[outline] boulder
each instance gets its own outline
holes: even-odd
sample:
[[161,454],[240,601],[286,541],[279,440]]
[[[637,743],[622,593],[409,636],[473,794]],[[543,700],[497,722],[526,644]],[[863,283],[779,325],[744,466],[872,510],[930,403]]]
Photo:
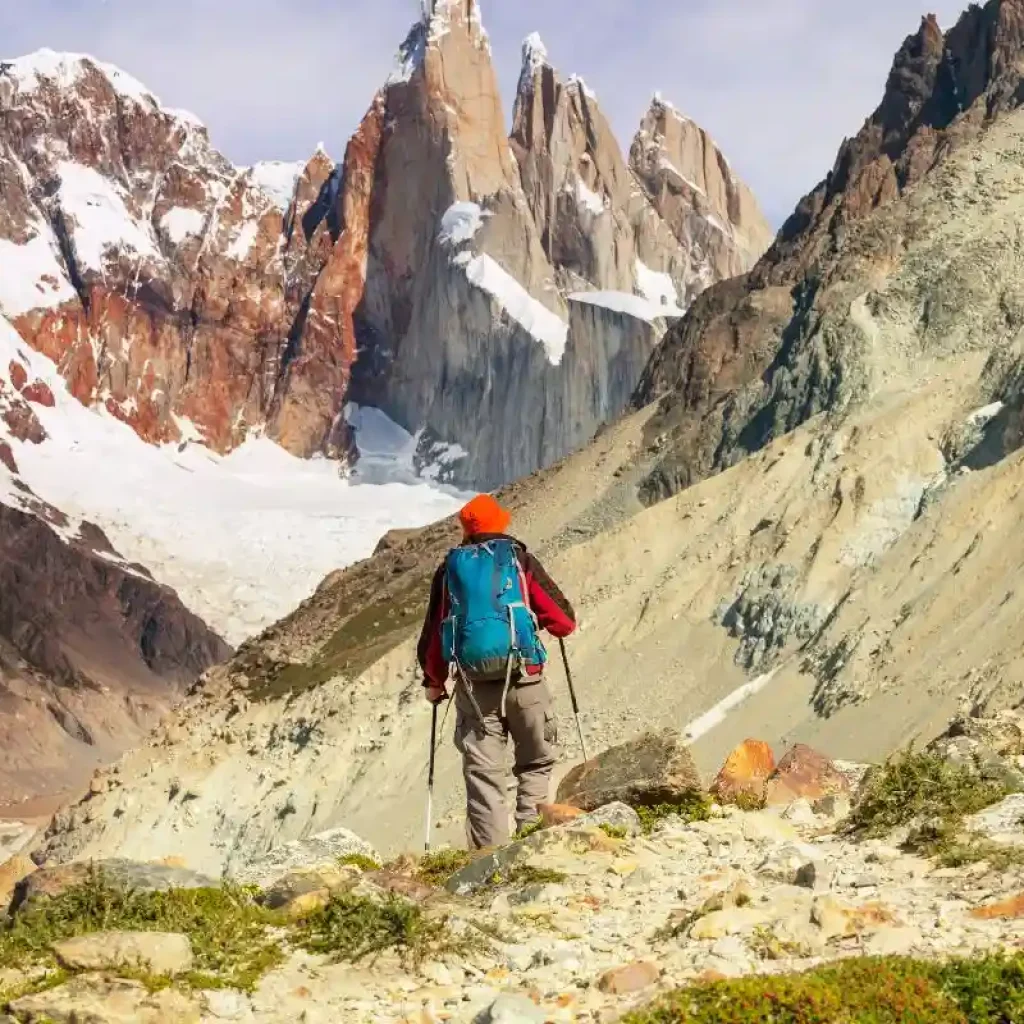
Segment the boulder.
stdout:
[[614,995],[622,995],[640,991],[657,982],[661,974],[660,967],[648,961],[640,961],[606,971],[598,980],[598,987],[600,991]]
[[213,878],[188,870],[159,864],[143,863],[120,859],[114,859],[96,862],[80,862],[39,869],[25,878],[17,885],[11,907],[15,911],[31,901],[56,897],[68,890],[84,884],[95,871],[112,884],[137,891],[167,891],[174,889],[216,888],[221,884]]
[[615,829],[624,829],[627,835],[638,835],[642,828],[639,816],[633,808],[623,803],[613,803],[601,807],[594,811],[583,814],[579,817],[567,823],[572,829],[591,828],[605,826]]
[[382,866],[381,858],[374,848],[347,829],[339,828],[302,840],[295,841],[275,848],[260,857],[229,869],[228,876],[232,881],[245,885],[269,886],[290,872],[336,867],[345,856],[362,856]]
[[1024,817],[1024,793],[1013,793],[994,805],[968,817],[965,821],[965,827],[970,832],[981,835],[995,842],[1007,845],[1024,845],[1024,832],[1021,828],[1021,822]]
[[850,783],[846,775],[842,772],[826,757],[809,746],[797,744],[786,754],[768,781],[766,789],[766,802],[772,806],[787,805],[802,797],[812,802],[827,795],[849,795]]
[[818,890],[828,889],[832,872],[820,858],[819,853],[815,848],[796,844],[789,844],[778,849],[769,854],[757,869],[758,875],[776,882]]
[[14,1019],[22,1024],[199,1024],[201,1010],[193,1000],[171,987],[151,994],[142,984],[127,980],[82,974],[61,986],[16,1000],[9,1007]]
[[5,910],[11,902],[12,898],[19,883],[36,871],[36,866],[32,860],[19,854],[14,856],[0,865],[0,911]]
[[711,793],[721,804],[746,805],[764,805],[766,785],[776,766],[773,752],[768,744],[760,740],[747,739],[731,752],[711,787]]
[[729,907],[719,911],[714,911],[698,919],[690,929],[689,936],[695,940],[712,940],[735,934],[748,934],[769,921],[769,915],[763,910],[751,907]]
[[476,1024],[543,1024],[548,1019],[546,1012],[526,996],[518,993],[507,992],[502,994],[486,1009],[480,1013],[476,1019]]
[[282,909],[292,904],[296,900],[311,893],[330,892],[351,887],[362,876],[358,869],[334,864],[306,870],[292,871],[275,880],[266,887],[261,901],[270,909]]
[[631,741],[605,751],[590,761],[576,767],[564,778],[558,788],[557,801],[591,811],[610,803],[619,802],[635,807],[678,802],[693,793],[703,791],[699,773],[682,735],[672,728],[645,734]]
[[76,971],[98,971],[127,967],[139,968],[153,974],[174,976],[187,972],[193,966],[193,953],[190,940],[185,935],[173,933],[112,931],[93,933],[57,942],[51,947],[62,967]]

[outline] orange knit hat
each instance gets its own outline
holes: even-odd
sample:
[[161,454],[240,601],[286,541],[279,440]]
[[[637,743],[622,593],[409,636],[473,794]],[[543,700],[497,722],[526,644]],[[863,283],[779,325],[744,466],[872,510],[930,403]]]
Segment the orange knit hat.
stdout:
[[466,536],[470,537],[482,534],[500,534],[505,532],[511,522],[511,514],[506,510],[490,495],[480,495],[468,503],[460,512],[459,518]]

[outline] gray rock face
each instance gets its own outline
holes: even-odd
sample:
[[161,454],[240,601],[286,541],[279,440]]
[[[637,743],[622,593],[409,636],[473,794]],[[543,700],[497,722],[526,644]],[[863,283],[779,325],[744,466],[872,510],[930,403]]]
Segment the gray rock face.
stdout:
[[149,932],[98,932],[58,942],[52,948],[62,966],[77,971],[102,970],[110,968],[139,968],[152,974],[174,976],[190,970],[193,963],[193,951],[188,937],[181,934]]
[[240,884],[264,887],[277,881],[290,872],[337,866],[339,859],[352,855],[367,858],[380,865],[382,859],[371,846],[347,829],[339,828],[306,839],[288,843],[271,850],[263,856],[245,863],[234,865],[228,870],[228,878]]

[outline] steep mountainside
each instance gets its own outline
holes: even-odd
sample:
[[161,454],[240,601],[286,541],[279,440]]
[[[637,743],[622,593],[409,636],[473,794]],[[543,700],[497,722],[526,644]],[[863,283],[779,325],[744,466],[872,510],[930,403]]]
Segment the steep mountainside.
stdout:
[[[1024,111],[1016,108],[1024,1],[1003,0],[969,12],[938,46],[930,20],[901,50],[882,108],[843,152],[840,170],[802,208],[754,274],[703,295],[651,367],[642,394],[658,397],[558,466],[505,491],[520,530],[582,610],[582,626],[569,651],[594,747],[649,726],[674,725],[689,732],[704,770],[716,769],[728,748],[750,734],[780,745],[802,740],[854,760],[879,757],[912,738],[936,736],[960,707],[969,713],[1021,704],[1024,665],[1018,568],[1024,561],[1019,505],[1024,489],[1021,417],[1021,219],[1024,214]],[[96,784],[108,792],[58,817],[45,849],[53,859],[127,851],[130,857],[180,855],[211,871],[286,839],[345,824],[389,849],[409,847],[419,832],[429,721],[413,665],[413,641],[430,571],[456,533],[443,524],[391,543],[375,558],[326,580],[314,598],[212,674],[165,727]],[[443,834],[458,839],[459,789],[455,754],[443,743],[438,814]],[[198,796],[185,807],[167,795],[173,780]],[[886,167],[893,186],[882,194],[863,190]],[[565,712],[565,689],[557,663],[549,675]],[[689,484],[693,485],[646,509],[640,503]],[[908,159],[929,139],[926,162]],[[954,117],[946,101],[953,95],[964,109]]]
[[[756,208],[714,196],[709,206],[691,192],[666,200],[668,185],[627,171],[616,142],[582,81],[570,84],[583,133],[600,128],[587,153],[576,138],[573,157],[610,170],[607,189],[592,173],[561,174],[552,187],[572,186],[575,227],[560,229],[557,251],[550,248],[543,212],[526,200],[537,192],[528,159],[521,170],[509,143],[489,48],[475,0],[432,0],[402,48],[398,67],[372,104],[339,165],[320,151],[305,165],[230,166],[193,116],[165,108],[138,81],[90,58],[44,51],[11,62],[0,79],[0,310],[33,347],[56,362],[77,399],[125,421],[148,443],[200,440],[222,454],[262,432],[293,454],[351,461],[357,455],[345,404],[378,406],[418,441],[416,468],[460,482],[489,487],[548,464],[589,440],[601,423],[622,410],[665,326],[702,287],[750,264],[768,243],[768,231]],[[539,45],[527,53],[516,126],[535,82],[554,72],[539,67]],[[535,161],[564,163],[560,138],[537,133],[531,141]],[[615,268],[600,267],[598,256],[620,226],[629,242]],[[725,166],[724,157],[704,138],[707,160]]]

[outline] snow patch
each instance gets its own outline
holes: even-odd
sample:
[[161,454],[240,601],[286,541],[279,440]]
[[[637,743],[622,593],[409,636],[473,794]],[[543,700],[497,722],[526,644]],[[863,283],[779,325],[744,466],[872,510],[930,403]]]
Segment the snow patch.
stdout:
[[496,299],[507,314],[545,348],[548,360],[552,365],[559,366],[564,354],[568,338],[568,324],[555,313],[534,298],[519,282],[488,255],[472,256],[468,253],[460,253],[453,262],[463,267],[470,282]]
[[257,221],[253,220],[245,223],[225,251],[226,256],[239,262],[243,262],[247,259],[258,236],[259,226]]
[[684,731],[684,737],[691,744],[710,732],[724,721],[730,712],[734,710],[769,685],[778,670],[774,670],[738,688],[707,712],[692,722]]
[[446,247],[455,247],[473,239],[483,225],[484,219],[492,215],[473,202],[455,202],[443,215],[437,240]]
[[302,162],[265,161],[253,165],[248,172],[255,185],[268,195],[279,210],[286,212],[290,206],[295,193],[297,182],[307,166]]
[[116,185],[93,169],[74,162],[63,161],[58,164],[57,171],[61,182],[57,196],[63,210],[74,222],[70,229],[78,261],[84,266],[102,273],[110,250],[132,250],[141,258],[161,262],[162,257],[151,235],[128,210]]
[[652,324],[660,318],[672,318],[684,316],[684,311],[676,307],[658,306],[647,299],[630,293],[615,291],[592,291],[588,292],[577,292],[567,295],[570,301],[593,305],[642,320]]
[[180,207],[175,207],[168,211],[160,220],[160,224],[175,245],[181,245],[189,236],[201,236],[205,222],[205,216],[201,211]]
[[704,218],[711,227],[721,233],[727,236],[731,235],[730,231],[722,221],[715,215],[711,213],[704,214]]
[[532,91],[534,79],[537,73],[550,64],[548,52],[539,33],[534,32],[524,39],[522,46],[522,66],[518,90],[521,95],[529,95]]
[[985,426],[993,420],[1004,409],[1004,403],[1000,400],[973,411],[969,415],[966,420],[967,425],[980,428]]
[[[0,420],[0,435],[10,443],[22,477],[39,498],[64,512],[73,522],[73,536],[83,520],[99,525],[125,560],[145,564],[157,580],[175,588],[187,605],[236,645],[284,616],[312,593],[328,573],[371,555],[380,537],[390,529],[421,526],[453,513],[462,499],[423,482],[370,485],[344,479],[337,464],[324,459],[305,461],[294,457],[265,437],[254,437],[226,458],[198,444],[148,446],[125,423],[87,408],[72,397],[53,363],[27,346],[7,321],[0,317],[0,369],[16,357],[26,365],[31,379],[43,379],[55,394],[55,408],[33,407],[50,439],[36,446],[8,437]],[[0,470],[0,494],[15,488]]]
[[638,258],[635,262],[635,271],[638,289],[643,296],[656,307],[668,309],[679,309],[679,297],[677,289],[670,275],[663,272],[654,271]]
[[576,185],[576,196],[579,206],[583,209],[596,216],[604,213],[606,208],[604,197],[596,193],[589,188],[582,178],[577,178]]
[[25,244],[19,245],[7,240],[0,239],[0,310],[5,316],[16,317],[36,309],[52,308],[77,299],[77,293],[67,277],[59,256],[58,244],[49,227],[40,223],[37,234]]

